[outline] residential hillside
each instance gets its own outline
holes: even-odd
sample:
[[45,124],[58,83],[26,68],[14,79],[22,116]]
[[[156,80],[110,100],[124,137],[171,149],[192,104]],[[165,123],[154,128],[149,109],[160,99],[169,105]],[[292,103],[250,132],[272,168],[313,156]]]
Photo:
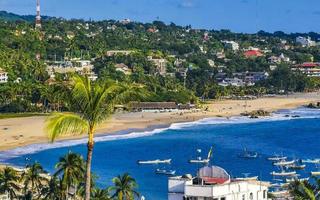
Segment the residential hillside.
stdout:
[[320,49],[318,33],[296,33],[288,34],[281,32],[269,33],[262,31],[255,34],[235,33],[228,30],[210,30],[196,29],[189,26],[182,27],[173,23],[167,24],[160,21],[149,23],[136,22],[126,19],[120,21],[110,20],[98,21],[68,20],[60,18],[44,17],[41,29],[35,29],[34,16],[21,16],[1,11],[0,36],[0,93],[0,111],[32,111],[41,109],[48,110],[63,108],[67,109],[63,103],[63,90],[70,77],[75,73],[89,77],[92,81],[105,81],[110,79],[123,82],[132,82],[143,85],[148,93],[143,101],[164,101],[180,103],[193,103],[199,100],[237,96],[272,94],[300,91],[312,91],[320,88]]

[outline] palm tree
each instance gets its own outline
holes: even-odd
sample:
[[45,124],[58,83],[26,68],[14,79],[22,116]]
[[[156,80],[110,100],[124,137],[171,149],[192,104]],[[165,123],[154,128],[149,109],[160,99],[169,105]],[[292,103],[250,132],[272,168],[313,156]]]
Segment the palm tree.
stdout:
[[290,192],[294,199],[301,200],[307,199],[310,200],[318,200],[320,196],[320,181],[319,179],[315,179],[316,184],[313,184],[308,181],[298,181],[298,180],[292,183],[289,187]]
[[97,188],[93,190],[92,195],[92,200],[111,200],[109,193],[107,189],[99,189]]
[[5,167],[0,173],[0,193],[8,193],[8,194],[11,200],[12,199],[16,198],[16,192],[20,190],[19,185],[18,186],[19,177],[14,169],[9,167]]
[[58,177],[54,176],[53,175],[49,182],[47,186],[42,189],[41,193],[44,199],[51,200],[59,200],[63,199],[63,197],[65,193],[63,190],[61,181]]
[[24,186],[25,194],[28,190],[28,188],[30,188],[33,195],[36,191],[40,197],[41,193],[41,190],[43,186],[43,184],[47,182],[49,180],[42,175],[46,173],[41,165],[37,162],[35,162],[35,163],[26,167],[26,171],[23,172],[21,177],[24,182]]
[[88,77],[83,78],[78,76],[73,76],[73,88],[69,96],[71,103],[71,110],[75,111],[72,113],[54,113],[47,121],[46,127],[49,137],[52,142],[59,136],[69,134],[82,134],[87,133],[88,135],[86,168],[86,176],[85,199],[90,200],[91,172],[92,155],[94,144],[94,136],[97,126],[104,121],[111,115],[114,109],[114,105],[117,103],[123,103],[127,100],[135,99],[142,96],[144,94],[144,88],[138,85],[130,85],[120,84],[115,82],[107,81],[104,83],[98,83],[92,84]]
[[57,176],[62,176],[62,185],[66,190],[66,194],[68,194],[70,186],[77,186],[83,179],[84,181],[85,167],[84,161],[83,159],[80,155],[70,152],[69,153],[59,159],[59,161],[56,165],[55,167],[57,170],[54,175]]
[[112,182],[115,184],[109,188],[109,191],[113,192],[113,194],[112,198],[118,197],[118,200],[134,200],[134,196],[138,197],[141,195],[135,190],[137,187],[137,185],[135,179],[131,177],[128,173],[123,174],[125,175],[119,175],[116,177],[112,179]]

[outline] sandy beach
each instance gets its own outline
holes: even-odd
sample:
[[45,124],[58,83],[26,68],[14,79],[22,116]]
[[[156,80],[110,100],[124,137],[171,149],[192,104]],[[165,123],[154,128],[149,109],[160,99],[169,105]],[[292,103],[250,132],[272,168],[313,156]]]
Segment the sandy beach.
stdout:
[[[261,98],[254,100],[226,100],[212,101],[205,105],[209,107],[209,111],[182,111],[170,113],[149,113],[145,112],[141,113],[130,113],[116,114],[109,120],[101,125],[97,131],[100,134],[106,134],[129,129],[143,129],[151,126],[160,125],[166,125],[177,122],[182,122],[198,120],[204,118],[221,116],[224,117],[238,115],[243,112],[261,109],[269,111],[273,111],[281,109],[287,109],[305,105],[311,102],[315,102],[320,100],[320,95],[317,93],[309,93],[307,94],[298,94],[287,96],[277,97]],[[44,143],[48,142],[47,136],[43,129],[44,129],[45,116],[39,116],[35,117],[29,117],[5,119],[0,120],[0,136],[1,140],[0,151],[36,143]],[[69,137],[60,138],[60,140],[85,137],[85,136]]]

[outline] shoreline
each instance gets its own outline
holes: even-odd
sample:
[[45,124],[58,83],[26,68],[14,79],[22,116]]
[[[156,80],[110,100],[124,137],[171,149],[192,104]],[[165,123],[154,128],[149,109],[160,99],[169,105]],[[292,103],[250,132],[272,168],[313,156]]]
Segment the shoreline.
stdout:
[[[317,93],[315,96],[307,97],[304,95],[298,96],[263,98],[245,101],[246,100],[227,100],[213,101],[205,105],[209,107],[209,111],[205,112],[203,111],[199,112],[183,111],[168,113],[152,113],[144,112],[134,113],[116,114],[99,128],[95,136],[97,138],[107,136],[114,136],[126,134],[133,132],[150,131],[161,128],[167,128],[171,126],[171,124],[197,121],[205,118],[238,116],[241,113],[245,111],[251,111],[261,109],[271,112],[278,110],[295,108],[313,102],[319,101],[319,96]],[[13,150],[17,148],[37,144],[48,144],[48,140],[45,133],[43,132],[43,128],[45,117],[33,117],[6,119],[0,120],[0,137],[3,132],[7,134],[3,138],[2,143],[5,143],[0,146],[0,151]],[[61,137],[57,142],[69,141],[82,139],[86,140],[86,135],[80,136]]]

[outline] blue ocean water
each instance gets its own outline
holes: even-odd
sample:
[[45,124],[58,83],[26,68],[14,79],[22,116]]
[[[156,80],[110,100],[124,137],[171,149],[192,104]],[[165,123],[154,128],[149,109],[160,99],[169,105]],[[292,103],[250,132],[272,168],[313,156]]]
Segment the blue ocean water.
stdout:
[[[294,158],[309,159],[320,158],[320,110],[315,110],[300,108],[299,109],[278,111],[271,117],[259,119],[249,119],[245,117],[219,118],[206,119],[191,123],[175,124],[167,128],[163,128],[153,131],[135,132],[128,134],[98,137],[95,147],[93,161],[93,171],[100,178],[96,181],[100,187],[110,186],[112,177],[128,172],[136,179],[139,185],[139,192],[148,199],[155,200],[167,200],[167,176],[154,174],[156,169],[164,167],[175,170],[181,175],[188,173],[195,174],[200,165],[189,164],[188,160],[197,156],[196,150],[200,148],[204,158],[211,146],[214,146],[213,157],[211,164],[223,167],[233,176],[241,177],[245,173],[250,173],[250,176],[258,176],[263,180],[271,181],[270,172],[277,170],[266,158],[275,154],[282,154]],[[26,156],[33,161],[38,161],[50,172],[54,172],[54,165],[58,159],[70,150],[85,155],[86,149],[85,140],[60,142],[53,145],[41,144],[0,153],[0,161],[24,167]],[[145,166],[137,165],[137,160],[169,159],[173,160],[171,165],[157,165]],[[259,158],[252,160],[241,159],[238,155],[245,148],[260,153]],[[304,170],[300,171],[301,178],[309,176],[310,171],[317,167],[311,164]],[[294,115],[299,115],[299,118],[293,118]]]

